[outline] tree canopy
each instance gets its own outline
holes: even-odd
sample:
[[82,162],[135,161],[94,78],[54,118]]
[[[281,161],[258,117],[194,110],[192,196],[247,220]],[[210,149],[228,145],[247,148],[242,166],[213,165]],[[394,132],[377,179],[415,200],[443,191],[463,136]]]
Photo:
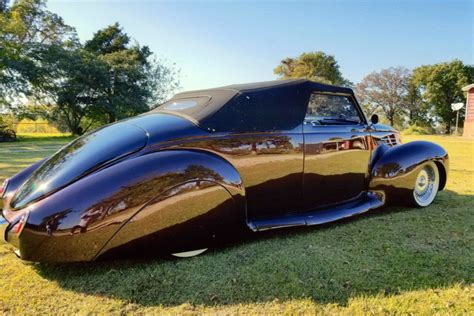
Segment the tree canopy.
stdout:
[[[103,109],[106,115],[106,121],[110,123],[123,118],[141,113],[149,110],[151,104],[157,104],[171,90],[177,87],[173,71],[152,59],[152,53],[148,47],[130,43],[130,37],[121,29],[120,24],[116,23],[96,32],[91,40],[87,41],[84,46],[84,50],[93,54],[102,64],[108,75],[101,91]],[[160,86],[160,83],[169,83],[169,86]]]
[[39,46],[62,45],[71,45],[76,39],[74,28],[66,25],[61,17],[45,9],[45,2],[41,0],[22,0],[15,1],[8,7],[8,1],[2,1],[0,7],[0,103],[12,105],[19,96],[31,95],[31,82],[40,81],[39,75],[38,64],[34,62],[34,55]]
[[[40,115],[65,127],[74,134],[81,134],[90,128],[145,112],[168,97],[169,93],[178,87],[177,72],[174,67],[157,60],[147,46],[141,46],[136,42],[116,23],[96,32],[91,39],[82,44],[77,38],[74,28],[66,25],[60,17],[46,10],[44,0],[18,0],[9,7],[5,6],[0,13],[0,99],[19,114]],[[25,99],[42,105],[25,107],[23,102],[17,102]]]
[[[465,102],[465,96],[462,87],[474,82],[474,67],[465,65],[459,60],[453,60],[455,61],[422,66],[414,69],[413,74],[413,85],[418,92],[421,98],[421,102],[432,105],[433,113],[439,121],[445,125],[445,132],[449,133],[456,117],[456,113],[451,110],[451,103]],[[461,119],[464,115],[462,110],[460,113]]]
[[[378,72],[374,72],[364,77],[362,81],[356,85],[356,92],[361,103],[369,114],[380,111],[392,124],[406,127],[406,123],[433,130],[433,128],[444,127],[445,133],[450,133],[451,128],[455,121],[456,113],[451,108],[451,103],[465,102],[465,96],[462,87],[474,82],[474,67],[465,65],[459,60],[417,67],[411,72],[403,67],[383,69]],[[464,117],[464,112],[460,111],[460,119]]]
[[288,57],[282,60],[278,66],[274,69],[274,73],[283,79],[296,78],[302,78],[312,80],[317,82],[329,84],[350,86],[352,83],[343,77],[338,64],[334,56],[325,54],[324,52],[319,51],[315,52],[302,53],[298,58]]
[[365,108],[369,115],[381,110],[392,126],[396,119],[401,117],[407,109],[407,104],[409,92],[410,71],[403,67],[393,67],[369,74],[356,86],[356,92],[359,100]]

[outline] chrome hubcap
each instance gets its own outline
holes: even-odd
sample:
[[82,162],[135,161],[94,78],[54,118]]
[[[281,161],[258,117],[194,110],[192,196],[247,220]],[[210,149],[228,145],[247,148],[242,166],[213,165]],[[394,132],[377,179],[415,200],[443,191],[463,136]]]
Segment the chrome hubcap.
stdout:
[[439,177],[437,167],[432,163],[427,163],[422,169],[419,173],[416,180],[414,190],[414,197],[417,203],[421,206],[426,206],[430,204],[434,199],[436,195],[438,189],[439,181]]
[[429,178],[429,176],[426,170],[424,168],[420,173],[417,180],[417,189],[416,187],[417,192],[424,192],[428,189],[428,185],[431,181],[427,178]]

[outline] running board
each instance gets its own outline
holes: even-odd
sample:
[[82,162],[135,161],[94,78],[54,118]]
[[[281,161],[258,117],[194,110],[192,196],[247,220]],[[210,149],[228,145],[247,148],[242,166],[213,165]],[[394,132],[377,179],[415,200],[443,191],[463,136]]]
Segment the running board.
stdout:
[[264,219],[253,220],[248,223],[248,226],[254,231],[263,231],[272,229],[289,227],[317,225],[331,222],[363,213],[375,208],[381,207],[384,203],[383,198],[379,195],[369,192],[361,197],[343,204],[324,209],[317,210],[304,213]]

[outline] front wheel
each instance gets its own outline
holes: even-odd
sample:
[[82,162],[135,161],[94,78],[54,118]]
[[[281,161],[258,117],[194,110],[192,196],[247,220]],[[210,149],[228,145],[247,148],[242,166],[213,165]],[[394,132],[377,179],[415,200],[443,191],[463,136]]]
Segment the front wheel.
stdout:
[[412,201],[415,206],[420,207],[425,207],[431,204],[434,200],[437,194],[439,188],[440,178],[438,167],[435,163],[430,161],[423,164],[416,178],[412,195]]

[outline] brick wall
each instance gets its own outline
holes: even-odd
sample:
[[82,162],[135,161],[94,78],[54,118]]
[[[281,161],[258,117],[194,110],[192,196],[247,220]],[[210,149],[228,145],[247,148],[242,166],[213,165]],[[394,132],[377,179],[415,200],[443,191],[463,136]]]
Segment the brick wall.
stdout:
[[466,121],[473,121],[474,119],[474,88],[471,88],[468,92],[467,102],[466,115]]
[[468,137],[474,137],[474,88],[471,88],[467,93],[466,114],[464,125],[464,129],[463,136]]

